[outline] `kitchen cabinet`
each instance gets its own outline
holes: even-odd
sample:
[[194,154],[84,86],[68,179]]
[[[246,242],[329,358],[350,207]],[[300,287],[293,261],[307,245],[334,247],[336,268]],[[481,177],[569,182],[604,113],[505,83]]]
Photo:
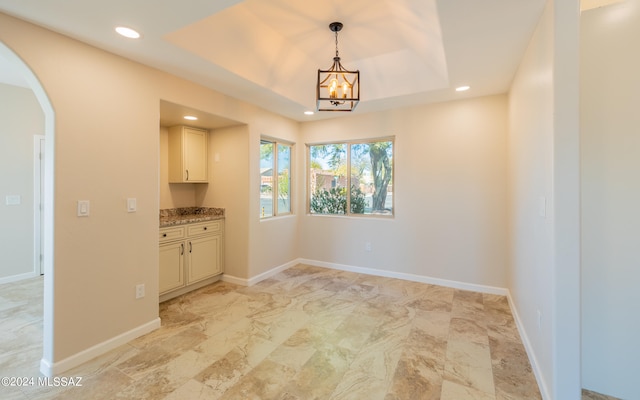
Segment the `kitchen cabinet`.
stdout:
[[208,131],[201,129],[184,126],[175,126],[169,128],[168,145],[168,155],[169,183],[206,183],[208,180]]
[[182,242],[173,242],[162,244],[160,246],[160,258],[159,263],[160,267],[159,276],[159,292],[164,293],[184,286],[185,282],[184,275],[184,254],[185,244]]
[[160,228],[159,249],[160,253],[159,262],[159,291],[162,301],[176,296],[210,283],[211,279],[223,274],[224,230],[224,219],[203,222]]
[[221,273],[221,262],[220,258],[221,252],[221,235],[207,235],[202,237],[191,239],[187,242],[189,246],[188,257],[187,282],[192,283]]

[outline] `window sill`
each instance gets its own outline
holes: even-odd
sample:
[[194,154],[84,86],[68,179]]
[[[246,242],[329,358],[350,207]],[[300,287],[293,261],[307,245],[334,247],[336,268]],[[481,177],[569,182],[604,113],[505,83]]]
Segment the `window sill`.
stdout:
[[318,217],[319,218],[337,218],[342,219],[365,220],[394,220],[396,215],[392,214],[366,214],[362,215],[352,214],[348,215],[340,214],[315,214],[307,213],[306,216],[314,218]]
[[297,217],[296,216],[296,214],[288,214],[284,215],[280,215],[271,217],[260,218],[260,223],[266,222],[269,221],[274,221],[288,219]]

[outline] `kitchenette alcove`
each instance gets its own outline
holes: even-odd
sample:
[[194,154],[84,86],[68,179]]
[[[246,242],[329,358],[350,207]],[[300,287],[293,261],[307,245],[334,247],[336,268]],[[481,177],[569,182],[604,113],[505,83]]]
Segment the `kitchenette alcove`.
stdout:
[[189,107],[161,100],[160,107],[160,150],[159,253],[159,302],[164,301],[220,280],[225,270],[226,220],[226,210],[224,206],[229,200],[222,192],[226,190],[224,181],[215,177],[229,175],[224,163],[220,163],[221,152],[229,152],[230,148],[217,149],[215,139],[216,131],[240,125],[238,122]]

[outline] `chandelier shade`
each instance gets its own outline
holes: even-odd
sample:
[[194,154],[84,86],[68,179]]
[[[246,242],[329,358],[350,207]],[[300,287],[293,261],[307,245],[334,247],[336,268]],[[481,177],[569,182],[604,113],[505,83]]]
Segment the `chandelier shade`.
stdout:
[[351,71],[346,69],[341,65],[338,49],[338,32],[342,29],[343,24],[339,22],[334,22],[329,25],[330,30],[335,33],[336,51],[332,66],[326,70],[318,69],[318,76],[316,88],[317,111],[353,111],[358,104],[360,95],[359,74],[359,70]]

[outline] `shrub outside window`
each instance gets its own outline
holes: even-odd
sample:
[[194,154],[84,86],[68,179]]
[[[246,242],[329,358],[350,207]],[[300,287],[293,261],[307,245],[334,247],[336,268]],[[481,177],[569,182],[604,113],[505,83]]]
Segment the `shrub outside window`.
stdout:
[[307,145],[309,173],[308,178],[308,210],[310,214],[337,215],[375,215],[392,216],[394,211],[393,200],[393,138],[385,138],[364,141],[312,144]]
[[292,176],[291,177],[292,166],[291,162],[293,145],[269,139],[262,139],[260,143],[260,218],[266,218],[278,215],[285,215],[291,213],[291,198]]

